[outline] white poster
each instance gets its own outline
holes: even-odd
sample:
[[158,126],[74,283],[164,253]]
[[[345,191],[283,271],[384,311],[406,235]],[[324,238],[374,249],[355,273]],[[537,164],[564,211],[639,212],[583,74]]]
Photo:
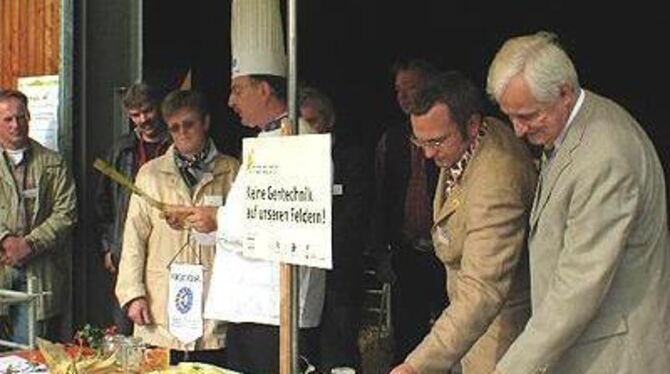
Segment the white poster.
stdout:
[[203,315],[202,311],[203,299],[203,269],[201,265],[189,264],[181,264],[175,263],[170,266],[169,295],[168,315],[169,323],[169,332],[185,344],[191,343],[203,335]]
[[18,78],[18,89],[26,95],[29,101],[28,108],[31,115],[31,119],[29,127],[29,136],[44,146],[58,152],[58,133],[59,79],[58,75],[42,76],[24,77]]
[[300,136],[254,138],[243,139],[243,165],[245,176],[243,180],[243,214],[244,234],[242,238],[244,255],[248,257],[322,268],[332,268],[331,237],[332,166],[329,135],[304,135]]

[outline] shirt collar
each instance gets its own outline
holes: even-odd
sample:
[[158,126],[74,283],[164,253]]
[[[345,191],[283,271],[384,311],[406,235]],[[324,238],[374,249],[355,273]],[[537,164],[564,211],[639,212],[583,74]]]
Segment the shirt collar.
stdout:
[[585,97],[584,91],[580,87],[579,91],[579,95],[577,100],[564,127],[561,132],[557,138],[554,142],[552,156],[556,153],[558,149],[564,140],[568,129],[574,121],[575,117],[582,105]]
[[449,168],[447,172],[446,187],[447,195],[461,178],[469,162],[472,158],[478,146],[481,142],[481,140],[486,134],[488,130],[488,126],[485,121],[482,121],[475,139],[457,162]]
[[0,154],[6,154],[7,158],[11,161],[13,165],[17,166],[24,162],[30,156],[31,150],[31,146],[30,141],[25,147],[16,150],[12,150],[6,149],[0,145]]
[[288,112],[285,112],[261,126],[259,127],[262,131],[263,132],[267,132],[275,130],[281,127],[281,123],[284,118],[288,117]]

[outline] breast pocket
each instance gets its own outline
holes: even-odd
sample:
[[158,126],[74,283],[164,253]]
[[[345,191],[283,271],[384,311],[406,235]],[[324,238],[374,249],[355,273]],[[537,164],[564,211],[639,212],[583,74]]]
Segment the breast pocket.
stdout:
[[435,248],[436,254],[443,262],[450,264],[459,261],[461,254],[462,242],[462,238],[459,234],[458,220],[456,215],[450,215],[442,220],[434,228],[432,234],[433,243]]
[[586,344],[595,341],[627,333],[628,329],[626,318],[620,314],[611,314],[609,315],[601,316],[592,321],[580,338],[577,344]]

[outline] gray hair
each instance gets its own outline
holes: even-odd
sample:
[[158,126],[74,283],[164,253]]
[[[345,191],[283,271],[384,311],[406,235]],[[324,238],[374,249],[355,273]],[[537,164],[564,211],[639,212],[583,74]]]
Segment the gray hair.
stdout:
[[299,107],[309,103],[313,104],[321,116],[328,131],[332,131],[335,124],[336,116],[334,106],[330,98],[323,92],[313,87],[305,86],[300,88],[299,97]]
[[205,97],[197,91],[191,90],[185,90],[177,89],[168,94],[161,105],[161,113],[164,120],[166,120],[179,111],[183,109],[188,109],[198,114],[203,121],[206,119],[209,114],[208,106]]
[[124,94],[122,101],[123,105],[126,110],[139,109],[143,106],[146,105],[157,108],[159,106],[161,99],[159,92],[153,87],[144,82],[136,82],[127,88]]
[[574,91],[580,87],[577,73],[571,60],[565,51],[559,46],[557,35],[543,30],[534,34],[515,37],[506,41],[495,56],[489,69],[487,81],[487,92],[492,99],[498,102],[511,79],[519,75],[525,79],[534,97],[541,102],[551,102],[559,97],[561,85],[568,83]]

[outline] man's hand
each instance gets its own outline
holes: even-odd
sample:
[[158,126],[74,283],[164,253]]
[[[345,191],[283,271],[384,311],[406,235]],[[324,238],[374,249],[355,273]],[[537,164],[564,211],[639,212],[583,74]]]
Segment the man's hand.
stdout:
[[182,230],[192,228],[201,233],[209,233],[217,230],[217,211],[218,207],[193,207],[172,205],[168,205],[163,212],[166,221],[170,227],[176,230]]
[[174,205],[167,205],[163,213],[163,218],[165,218],[166,222],[172,229],[177,230],[181,230],[188,229],[186,218],[192,213],[193,207]]
[[8,236],[2,242],[2,252],[0,255],[0,263],[4,265],[14,266],[21,265],[30,254],[33,251],[28,242],[24,237]]
[[391,374],[418,374],[418,372],[410,365],[406,363],[402,363],[394,368],[390,373]]
[[148,325],[153,324],[153,322],[146,299],[144,297],[140,297],[130,302],[127,308],[127,314],[129,318],[137,325]]
[[117,270],[113,260],[111,251],[107,251],[104,255],[104,266],[106,270],[107,270],[112,274],[116,274]]
[[189,226],[193,228],[197,231],[203,233],[209,233],[217,230],[217,207],[193,207],[190,215],[186,217],[186,221]]

